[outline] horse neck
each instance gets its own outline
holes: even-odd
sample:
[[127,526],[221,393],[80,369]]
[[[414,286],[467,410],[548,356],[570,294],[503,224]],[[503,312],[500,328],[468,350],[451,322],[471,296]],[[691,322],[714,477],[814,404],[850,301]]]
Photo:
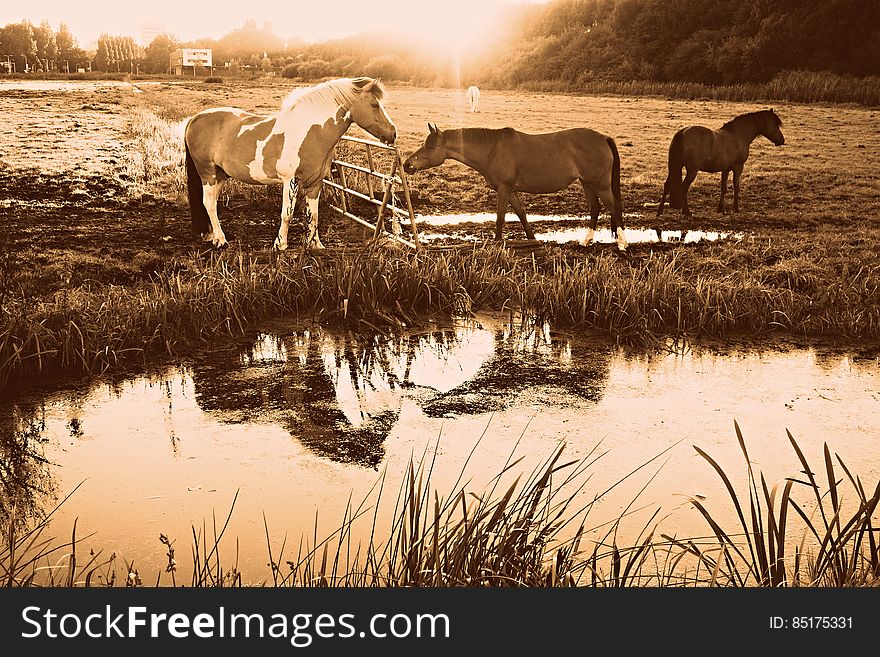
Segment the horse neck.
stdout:
[[747,144],[751,144],[758,135],[762,134],[759,128],[759,122],[752,120],[741,120],[733,122],[724,129],[737,136]]
[[469,140],[467,131],[462,129],[444,131],[443,143],[446,149],[447,157],[459,161],[483,174],[488,165],[491,153],[495,146],[494,143],[475,140]]

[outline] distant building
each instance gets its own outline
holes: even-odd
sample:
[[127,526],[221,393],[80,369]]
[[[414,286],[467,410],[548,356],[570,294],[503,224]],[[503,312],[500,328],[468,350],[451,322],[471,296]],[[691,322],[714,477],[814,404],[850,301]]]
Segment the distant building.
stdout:
[[207,69],[212,73],[213,66],[211,49],[194,49],[182,48],[172,52],[170,58],[170,65],[171,73],[175,75],[197,75],[200,69]]
[[157,22],[143,22],[140,26],[140,44],[143,48],[149,46],[156,37],[167,32],[165,24]]

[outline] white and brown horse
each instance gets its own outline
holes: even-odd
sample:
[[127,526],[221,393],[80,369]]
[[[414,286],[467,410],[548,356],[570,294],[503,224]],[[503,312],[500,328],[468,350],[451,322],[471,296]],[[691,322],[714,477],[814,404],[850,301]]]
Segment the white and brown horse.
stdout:
[[393,143],[398,135],[381,102],[386,92],[378,80],[364,77],[331,80],[312,87],[296,90],[287,96],[276,114],[269,116],[256,115],[240,109],[225,107],[204,110],[188,121],[185,131],[187,186],[193,229],[216,248],[226,246],[226,239],[218,218],[217,202],[225,181],[230,178],[249,184],[282,184],[284,190],[279,231],[273,246],[278,250],[286,250],[289,223],[294,210],[298,187],[302,187],[307,201],[309,221],[305,244],[307,248],[323,248],[318,233],[318,202],[324,177],[328,175],[335,147],[351,124],[355,123],[377,138],[387,143]]

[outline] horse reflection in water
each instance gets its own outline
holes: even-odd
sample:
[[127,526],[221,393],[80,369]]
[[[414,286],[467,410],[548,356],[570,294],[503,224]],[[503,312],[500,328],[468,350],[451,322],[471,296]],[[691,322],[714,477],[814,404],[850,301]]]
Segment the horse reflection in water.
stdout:
[[598,402],[604,394],[611,355],[610,349],[604,346],[570,341],[563,335],[552,332],[546,323],[529,321],[518,325],[506,324],[486,326],[492,334],[492,349],[472,375],[454,387],[437,393],[422,405],[422,410],[428,417],[444,417],[448,415],[468,415],[500,411],[523,403],[529,396],[544,403],[549,403],[555,393],[568,400],[575,398]]
[[530,398],[546,403],[568,404],[573,398],[598,401],[604,393],[611,348],[570,341],[542,324],[511,326],[510,324],[469,322],[424,333],[393,337],[335,333],[318,329],[280,337],[264,335],[237,359],[226,356],[192,368],[197,400],[202,408],[230,422],[270,421],[285,426],[294,438],[319,455],[335,460],[376,468],[384,457],[384,442],[395,427],[405,404],[416,405],[427,418],[488,413],[521,406]]
[[[197,403],[203,409],[228,422],[238,423],[267,421],[283,425],[303,444],[319,455],[336,461],[376,468],[384,456],[383,442],[399,417],[400,397],[387,397],[379,404],[369,395],[372,363],[360,356],[352,341],[323,337],[318,333],[307,331],[297,335],[280,337],[263,336],[251,348],[231,357],[212,357],[210,361],[193,367],[193,379]],[[355,390],[358,396],[354,413],[340,403],[339,393],[342,389]]]

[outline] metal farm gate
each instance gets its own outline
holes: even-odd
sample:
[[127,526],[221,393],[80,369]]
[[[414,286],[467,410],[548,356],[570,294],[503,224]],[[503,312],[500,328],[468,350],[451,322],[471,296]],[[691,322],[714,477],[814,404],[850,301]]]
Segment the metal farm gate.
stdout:
[[[385,233],[394,240],[414,249],[421,248],[407,179],[402,167],[402,156],[397,146],[384,144],[380,142],[351,136],[342,136],[332,163],[330,176],[322,181],[326,190],[325,201],[330,207],[352,221],[372,230],[375,238]],[[364,203],[379,207],[375,225],[356,213]],[[401,218],[408,219],[412,234],[411,240],[402,237],[400,226]],[[392,231],[388,234],[384,224],[389,217],[392,221]],[[395,189],[401,189],[403,196],[403,207]]]

